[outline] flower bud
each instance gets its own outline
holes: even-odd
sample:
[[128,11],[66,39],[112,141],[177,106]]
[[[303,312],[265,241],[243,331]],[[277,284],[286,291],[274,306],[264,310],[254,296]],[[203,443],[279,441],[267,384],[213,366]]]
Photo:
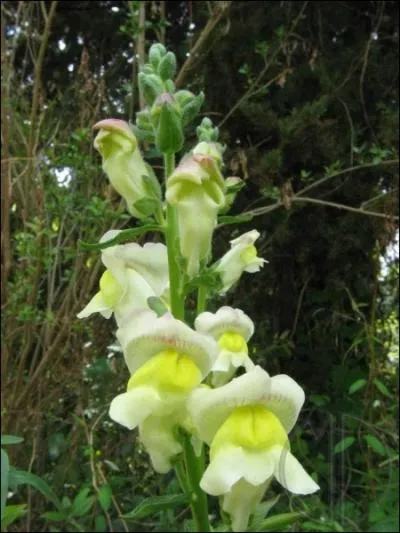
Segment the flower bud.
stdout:
[[204,101],[204,93],[202,92],[196,96],[190,101],[182,107],[182,123],[184,126],[190,123],[199,113],[202,105]]
[[222,167],[223,161],[222,157],[223,149],[222,145],[218,143],[205,142],[201,142],[197,144],[193,150],[193,155],[202,155],[210,158],[214,160],[214,162],[218,165],[218,169]]
[[166,50],[164,46],[160,43],[156,43],[151,46],[149,52],[148,57],[149,55],[149,60],[154,69],[157,70],[158,67],[160,62],[165,55],[166,54]]
[[173,78],[176,72],[176,68],[177,66],[175,54],[168,52],[159,62],[157,71],[162,80],[166,81]]
[[225,205],[221,212],[223,214],[228,212],[235,200],[238,192],[245,184],[241,178],[237,177],[229,177],[225,179],[227,190],[225,198]]
[[196,133],[198,138],[201,143],[201,141],[212,142],[217,142],[219,135],[219,131],[218,127],[213,128],[212,121],[208,117],[204,117],[200,125],[196,129]]
[[138,79],[139,87],[143,94],[145,100],[148,105],[152,105],[156,99],[164,90],[164,86],[159,76],[154,74],[146,74],[143,72],[139,72]]
[[103,169],[115,190],[123,197],[127,204],[128,211],[134,216],[138,218],[143,218],[147,215],[135,207],[135,203],[148,196],[144,176],[148,176],[148,171],[138,148],[137,141],[128,124],[124,121],[116,119],[106,119],[95,124],[94,129],[100,130],[94,141],[94,147],[99,151],[102,156],[103,162]]
[[207,260],[211,251],[212,234],[217,222],[218,213],[225,203],[225,183],[216,163],[212,158],[200,155],[194,155],[183,160],[167,180],[166,200],[177,209],[180,246],[182,256],[187,260],[187,273],[192,277],[196,275],[200,268],[200,263]]
[[152,109],[152,115],[156,124],[156,146],[159,151],[164,154],[172,154],[177,152],[182,148],[184,139],[181,121],[177,105],[172,95],[168,93],[164,93],[158,97]]

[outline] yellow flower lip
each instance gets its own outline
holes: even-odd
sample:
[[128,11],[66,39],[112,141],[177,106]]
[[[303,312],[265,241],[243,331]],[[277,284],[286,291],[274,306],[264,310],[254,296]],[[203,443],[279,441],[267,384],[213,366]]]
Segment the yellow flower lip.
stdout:
[[130,128],[128,123],[126,121],[119,119],[103,119],[91,127],[95,130],[100,130],[102,129],[108,131],[115,131],[119,133],[123,134],[131,138],[135,138],[133,133]]
[[195,387],[200,384],[202,377],[200,370],[189,356],[172,349],[167,349],[154,356],[137,370],[131,377],[128,383],[127,390],[142,386],[150,386],[155,388],[161,392],[178,393],[188,393]]
[[248,265],[254,261],[257,257],[257,250],[256,248],[253,244],[252,246],[246,247],[240,255],[241,259],[243,260],[246,265]]
[[288,437],[278,417],[262,405],[253,404],[236,408],[228,417],[216,433],[211,444],[211,456],[213,457],[217,451],[227,445],[238,446],[253,451],[270,449],[275,446],[284,446],[288,441]]
[[122,296],[124,292],[122,288],[118,283],[115,278],[109,270],[106,270],[101,277],[99,283],[101,292],[103,296],[104,301],[109,308],[114,308]]
[[247,343],[243,336],[239,333],[232,331],[227,331],[221,335],[221,336],[218,340],[219,347],[228,351],[236,353],[241,352],[248,353]]

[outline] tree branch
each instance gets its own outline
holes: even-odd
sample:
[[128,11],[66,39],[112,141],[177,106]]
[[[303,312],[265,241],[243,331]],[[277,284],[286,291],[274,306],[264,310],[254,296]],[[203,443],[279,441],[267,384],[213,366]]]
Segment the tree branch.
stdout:
[[175,80],[175,84],[177,88],[183,87],[182,86],[191,69],[193,69],[195,64],[198,59],[207,40],[229,8],[232,2],[230,1],[225,1],[223,2],[216,2],[217,7],[210,16],[210,18],[190,52],[190,54],[181,68]]

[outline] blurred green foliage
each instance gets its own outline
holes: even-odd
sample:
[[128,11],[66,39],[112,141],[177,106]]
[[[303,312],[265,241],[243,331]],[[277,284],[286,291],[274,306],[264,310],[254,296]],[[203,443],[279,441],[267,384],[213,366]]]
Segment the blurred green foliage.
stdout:
[[[291,188],[294,192],[330,176],[307,196],[386,214],[387,218],[369,217],[321,205],[294,204],[256,217],[236,228],[226,224],[216,231],[214,254],[217,259],[228,249],[228,240],[255,227],[261,232],[259,254],[270,261],[257,276],[243,277],[237,289],[212,305],[231,305],[243,309],[257,324],[251,354],[270,374],[288,373],[306,389],[307,403],[291,439],[293,452],[317,480],[323,490],[307,499],[283,494],[274,504],[274,513],[303,513],[286,518],[288,531],[398,531],[398,257],[386,257],[398,230],[398,166],[380,164],[398,158],[398,6],[396,2],[232,2],[225,16],[208,37],[185,77],[190,91],[205,93],[204,114],[212,117],[226,147],[227,175],[238,175],[247,182],[234,201],[233,214],[273,205]],[[34,96],[35,68],[31,59],[38,56],[38,32],[43,32],[42,2],[2,2],[6,49],[5,115],[2,150],[5,175],[10,176],[8,261],[2,325],[2,416],[7,432],[23,436],[25,443],[7,449],[17,477],[2,529],[12,531],[177,531],[191,531],[187,504],[173,499],[179,490],[173,475],[155,476],[136,437],[107,419],[108,405],[128,376],[120,354],[109,347],[115,326],[97,316],[83,323],[74,317],[95,290],[100,274],[98,251],[77,251],[78,239],[95,243],[108,228],[133,226],[100,169],[99,158],[93,153],[91,127],[99,119],[111,116],[127,119],[139,104],[136,84],[139,2],[98,1],[59,2],[40,74],[41,88],[35,150],[28,152],[32,125],[29,119]],[[177,53],[180,66],[217,7],[216,2],[164,2],[146,2],[146,45],[160,39],[166,27],[166,45]],[[145,497],[171,496],[170,500],[158,502],[150,515],[140,515]],[[213,527],[220,523],[217,506],[210,502]],[[268,520],[264,507],[254,520]],[[282,491],[272,484],[268,499]],[[189,143],[195,136],[195,130],[188,132]],[[25,160],[33,154],[34,166]],[[120,518],[134,510],[131,518]]]

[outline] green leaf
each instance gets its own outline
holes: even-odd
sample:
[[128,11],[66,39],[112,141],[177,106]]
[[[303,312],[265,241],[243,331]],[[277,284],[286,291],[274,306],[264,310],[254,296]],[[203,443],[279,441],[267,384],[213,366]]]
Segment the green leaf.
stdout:
[[112,492],[110,486],[107,484],[101,487],[99,492],[98,495],[98,500],[102,509],[106,512],[110,507],[112,500]]
[[381,381],[377,379],[374,379],[374,383],[375,385],[381,393],[389,398],[392,398],[392,396],[389,391],[387,387]]
[[189,499],[186,495],[182,494],[174,494],[170,495],[155,497],[151,497],[146,499],[139,503],[137,507],[129,513],[121,516],[121,518],[128,519],[137,519],[145,517],[169,508],[179,505],[185,504],[189,504]]
[[364,436],[365,439],[368,445],[376,451],[379,455],[386,456],[387,452],[385,446],[381,443],[382,442],[372,435],[367,434],[369,435]]
[[6,528],[16,520],[24,515],[26,511],[26,504],[19,504],[17,505],[8,505],[5,510],[4,515],[1,520],[1,526],[3,532]]
[[60,500],[47,483],[42,479],[34,474],[22,470],[12,469],[10,472],[10,484],[12,478],[12,482],[16,485],[29,485],[33,487],[39,491],[61,511],[63,507]]
[[359,379],[352,383],[352,384],[349,388],[349,394],[352,394],[364,387],[366,385],[367,381],[366,379]]
[[318,406],[322,406],[329,402],[329,397],[325,395],[311,395],[310,394],[309,399],[314,405]]
[[104,463],[112,470],[119,473],[120,469],[114,462],[108,460],[104,460]]
[[161,186],[160,184],[155,173],[154,173],[153,169],[149,164],[145,163],[146,170],[148,171],[148,175],[144,175],[142,176],[145,186],[146,190],[150,197],[154,197],[161,200],[162,194]]
[[41,517],[42,517],[48,520],[57,522],[58,521],[65,521],[67,518],[67,513],[65,513],[57,511],[50,511],[42,514]]
[[133,206],[136,209],[146,217],[147,217],[153,214],[161,204],[160,200],[157,198],[151,197],[147,197],[142,198],[134,203]]
[[95,531],[98,532],[106,532],[107,530],[107,524],[104,516],[100,514],[99,515],[95,517]]
[[89,511],[93,504],[95,500],[95,496],[88,496],[90,489],[84,487],[78,494],[75,498],[72,504],[71,513],[72,516],[77,516],[77,517],[85,515]]
[[282,531],[282,528],[292,524],[300,519],[305,514],[301,513],[292,512],[294,513],[287,513],[276,515],[272,517],[265,519],[260,525],[258,531]]
[[154,296],[150,296],[152,297],[147,298],[147,304],[151,310],[155,311],[158,317],[160,317],[164,315],[164,314],[168,312],[167,308],[160,298]]
[[1,449],[1,520],[3,520],[6,503],[8,494],[9,476],[9,461],[8,456],[5,450]]
[[333,451],[336,455],[336,453],[341,453],[351,446],[355,441],[355,437],[349,436],[350,437],[346,437],[340,441],[336,444]]
[[22,442],[25,440],[21,437],[12,435],[1,435],[1,446],[6,445],[17,444]]
[[261,528],[263,522],[271,510],[276,504],[280,498],[280,495],[275,496],[277,497],[261,503],[257,505],[255,513],[252,521],[247,531],[260,531],[260,526]]
[[244,223],[252,220],[254,216],[250,215],[236,215],[231,216],[220,216],[218,220],[218,227],[220,227],[224,225],[228,225],[238,223]]
[[97,250],[104,249],[122,242],[131,240],[147,232],[152,231],[161,231],[163,230],[162,226],[157,225],[153,224],[141,226],[135,228],[121,231],[116,237],[105,242],[99,243],[87,243],[83,241],[79,240],[78,243],[78,247],[82,249],[93,250]]

